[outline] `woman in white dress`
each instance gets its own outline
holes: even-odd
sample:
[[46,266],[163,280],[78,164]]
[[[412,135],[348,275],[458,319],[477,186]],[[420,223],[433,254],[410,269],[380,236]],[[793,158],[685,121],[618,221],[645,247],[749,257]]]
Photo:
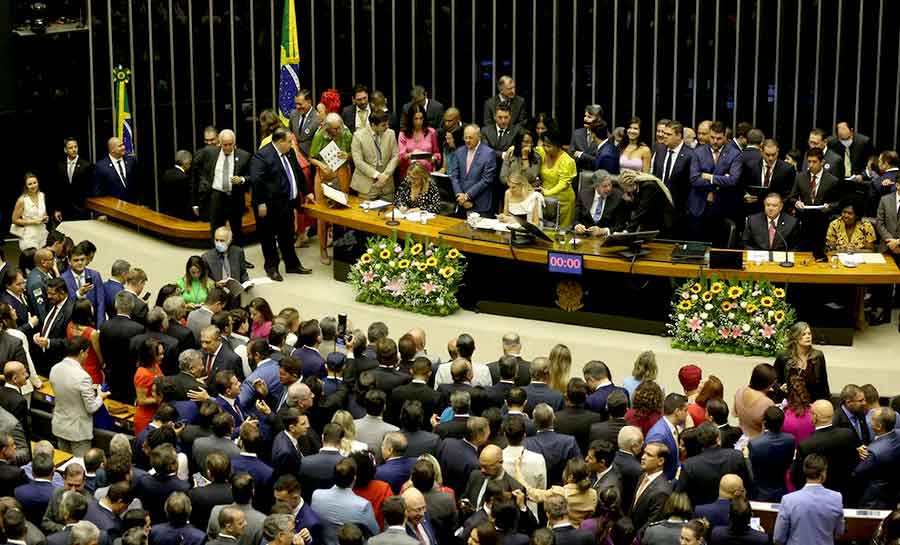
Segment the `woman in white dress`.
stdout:
[[37,176],[31,173],[26,173],[23,191],[15,205],[12,224],[10,232],[20,238],[19,244],[22,251],[31,248],[42,248],[45,244],[48,233],[46,226],[49,219],[46,208],[45,194],[40,191]]
[[535,190],[524,174],[520,172],[514,172],[509,175],[508,182],[508,189],[505,191],[503,209],[498,219],[508,223],[516,223],[514,216],[521,218],[536,226],[540,227],[542,217],[544,201],[543,195]]
[[344,431],[344,436],[341,442],[340,452],[344,457],[349,456],[351,452],[361,452],[367,450],[368,446],[366,443],[356,440],[356,430],[353,416],[348,411],[340,410],[335,412],[332,421],[342,427]]
[[[33,391],[42,387],[42,383],[36,371],[30,354],[28,338],[24,332],[16,328],[17,314],[15,308],[5,303],[0,303],[0,334],[4,334],[12,336],[20,340],[22,343],[26,358],[26,362],[20,362],[26,366],[29,374],[29,380],[20,388],[20,392],[30,405],[31,397]],[[28,325],[33,328],[37,325],[38,321],[37,317],[31,316],[29,319]]]

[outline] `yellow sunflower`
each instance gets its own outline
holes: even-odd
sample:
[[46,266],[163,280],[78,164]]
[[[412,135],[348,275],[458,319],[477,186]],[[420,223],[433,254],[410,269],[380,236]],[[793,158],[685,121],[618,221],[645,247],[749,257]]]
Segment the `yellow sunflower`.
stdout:
[[721,303],[721,309],[726,312],[732,310],[733,306],[731,302],[726,300]]
[[702,289],[701,285],[698,283],[696,283],[691,286],[690,291],[695,294],[699,294]]
[[710,291],[715,294],[719,293],[723,290],[724,286],[721,282],[714,282],[710,288]]
[[732,299],[737,299],[743,294],[744,290],[739,286],[733,286],[728,289],[727,295]]
[[773,292],[774,296],[777,298],[784,298],[786,293],[784,289],[782,288],[775,288]]
[[416,243],[411,247],[410,252],[413,256],[417,255],[422,252],[423,248],[422,244],[420,243]]
[[784,320],[785,316],[785,315],[784,311],[779,310],[774,313],[774,319],[776,323],[780,323]]
[[678,308],[682,310],[689,310],[692,306],[689,300],[683,300],[679,302]]
[[422,272],[426,271],[428,266],[423,262],[421,262],[416,264],[416,268],[421,272]]
[[369,263],[372,261],[372,257],[370,254],[366,253],[361,256],[360,261],[365,264]]
[[746,305],[746,309],[745,309],[748,314],[752,314],[756,312],[757,311],[757,307],[751,303]]
[[401,269],[407,269],[410,265],[410,261],[406,259],[403,259],[398,262],[398,267]]
[[430,256],[426,261],[426,265],[430,267],[432,267],[436,266],[438,261],[436,257],[434,256]]
[[763,307],[769,308],[773,306],[774,302],[774,301],[771,297],[767,296],[761,298],[760,303]]
[[382,259],[387,259],[390,257],[391,253],[388,249],[385,249],[380,252],[379,257]]
[[459,257],[460,256],[460,252],[456,249],[455,248],[451,248],[448,253],[447,256],[451,259],[455,259]]
[[710,292],[708,291],[703,293],[701,297],[704,302],[708,302],[712,300],[713,296],[714,295]]
[[455,268],[447,266],[439,271],[439,273],[446,279],[450,279],[448,278],[452,277],[455,272]]

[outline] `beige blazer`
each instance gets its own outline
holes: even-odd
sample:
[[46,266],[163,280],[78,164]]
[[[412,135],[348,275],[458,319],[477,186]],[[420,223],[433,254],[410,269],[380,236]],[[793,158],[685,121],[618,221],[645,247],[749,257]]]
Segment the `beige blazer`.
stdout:
[[[374,197],[376,192],[382,195],[392,195],[394,190],[392,177],[398,162],[398,148],[394,131],[389,128],[384,131],[379,140],[381,155],[381,161],[375,146],[374,132],[368,127],[363,127],[355,132],[352,140],[351,151],[355,168],[351,181],[351,187],[365,197]],[[373,185],[375,181],[376,173],[387,174],[390,178],[380,192],[374,190]]]
[[89,440],[93,438],[93,424],[92,415],[98,410],[102,403],[101,399],[97,396],[90,377],[75,359],[66,358],[53,366],[50,372],[49,379],[55,395],[55,403],[51,421],[52,433],[57,437],[73,442]]

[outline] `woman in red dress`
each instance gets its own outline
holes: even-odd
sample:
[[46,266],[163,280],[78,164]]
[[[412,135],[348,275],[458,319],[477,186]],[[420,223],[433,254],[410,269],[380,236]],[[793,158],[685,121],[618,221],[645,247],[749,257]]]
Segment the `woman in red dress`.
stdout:
[[146,339],[138,348],[138,368],[134,376],[134,383],[136,394],[134,422],[135,430],[135,436],[139,435],[146,427],[152,419],[161,401],[161,395],[156,391],[155,379],[162,375],[159,364],[165,347],[154,339]]
[[662,415],[663,401],[662,389],[654,381],[644,381],[636,388],[632,406],[626,413],[624,418],[628,425],[635,426],[640,428],[645,437],[650,429]]
[[78,299],[74,305],[70,322],[67,326],[66,332],[68,340],[80,336],[89,342],[88,354],[83,364],[83,368],[91,377],[93,384],[103,384],[105,380],[103,370],[103,360],[99,340],[99,331],[93,327],[95,320],[91,303],[86,299]]

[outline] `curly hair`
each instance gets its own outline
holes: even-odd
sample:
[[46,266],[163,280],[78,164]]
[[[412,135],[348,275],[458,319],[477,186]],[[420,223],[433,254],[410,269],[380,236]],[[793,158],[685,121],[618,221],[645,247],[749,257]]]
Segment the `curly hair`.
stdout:
[[637,416],[647,416],[656,413],[661,412],[663,404],[663,396],[661,388],[653,381],[644,381],[637,386],[633,400],[632,406]]
[[336,89],[330,88],[321,93],[319,103],[324,105],[328,113],[339,113],[341,108],[341,102],[340,95]]
[[798,368],[790,368],[787,381],[788,384],[787,395],[788,408],[798,417],[802,416],[810,406],[812,400],[807,388],[805,378],[803,372]]

